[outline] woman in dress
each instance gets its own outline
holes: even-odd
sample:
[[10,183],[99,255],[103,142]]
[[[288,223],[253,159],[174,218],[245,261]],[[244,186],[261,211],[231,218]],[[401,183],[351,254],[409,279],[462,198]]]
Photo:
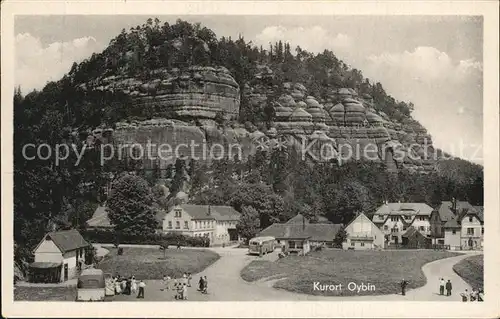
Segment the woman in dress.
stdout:
[[131,293],[135,295],[137,291],[137,282],[134,275],[133,277],[132,275],[131,284]]

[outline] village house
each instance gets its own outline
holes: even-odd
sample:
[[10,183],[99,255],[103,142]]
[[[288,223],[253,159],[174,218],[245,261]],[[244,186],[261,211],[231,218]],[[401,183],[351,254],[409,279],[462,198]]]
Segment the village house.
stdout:
[[270,236],[276,238],[276,242],[281,246],[283,250],[292,253],[303,255],[308,253],[313,247],[322,246],[333,246],[335,236],[342,226],[341,224],[326,224],[312,223],[306,218],[300,214],[298,214],[287,222],[285,223],[275,223],[261,231],[258,235],[259,237]]
[[347,236],[343,244],[342,245],[343,249],[353,249],[357,250],[374,249],[383,249],[385,245],[385,239],[384,234],[365,214],[361,213],[353,219],[346,227],[345,229]]
[[34,257],[34,262],[30,264],[30,281],[35,282],[63,282],[76,277],[79,271],[85,263],[86,250],[91,246],[81,235],[78,230],[69,230],[47,233],[33,251]]
[[374,214],[372,220],[382,231],[386,238],[386,243],[398,245],[402,244],[402,235],[406,233],[407,229],[412,226],[426,237],[429,237],[431,233],[430,217],[433,210],[431,207],[424,203],[390,203],[386,202],[380,206]]
[[484,228],[484,215],[482,207],[474,206],[467,202],[461,201],[453,201],[449,207],[455,217],[444,223],[444,243],[450,246],[450,249],[455,250],[466,250],[483,249]]
[[164,233],[175,233],[193,237],[205,237],[209,238],[211,244],[217,245],[239,240],[236,228],[240,215],[234,208],[227,206],[196,205],[188,204],[181,204],[173,207],[162,219],[162,228]]
[[455,214],[453,211],[453,201],[443,201],[431,214],[430,220],[431,226],[431,237],[434,245],[445,245],[445,232],[444,227],[445,223],[455,218]]

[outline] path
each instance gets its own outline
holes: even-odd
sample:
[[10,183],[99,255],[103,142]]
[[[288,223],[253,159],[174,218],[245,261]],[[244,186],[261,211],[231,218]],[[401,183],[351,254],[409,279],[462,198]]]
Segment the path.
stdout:
[[[382,301],[395,300],[418,301],[461,301],[459,293],[472,288],[452,270],[453,265],[465,258],[482,252],[469,252],[459,256],[438,260],[424,265],[422,269],[427,279],[427,283],[422,287],[408,291],[406,296],[397,295],[361,296],[316,296],[291,292],[285,290],[272,288],[273,281],[246,282],[240,276],[240,271],[253,260],[261,258],[257,256],[249,256],[246,249],[230,248],[210,248],[221,256],[219,260],[200,273],[193,276],[192,287],[189,288],[189,300],[194,301],[286,301],[294,300],[301,301],[337,301],[341,300],[358,301]],[[158,280],[146,281],[146,301],[162,301],[173,300],[174,292],[170,291],[162,291],[162,282]],[[449,297],[438,295],[438,282],[441,277],[452,280],[453,286],[453,294]],[[205,295],[195,290],[200,276],[207,276],[209,284],[208,286],[209,294]],[[277,260],[277,252],[261,257],[265,260]],[[113,300],[138,300],[131,296],[116,296]]]

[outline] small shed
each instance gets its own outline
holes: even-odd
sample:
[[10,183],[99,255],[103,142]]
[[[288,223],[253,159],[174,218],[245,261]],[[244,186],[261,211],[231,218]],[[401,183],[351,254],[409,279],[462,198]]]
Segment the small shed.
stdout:
[[402,236],[402,245],[406,248],[412,248],[417,249],[422,248],[422,249],[431,247],[431,239],[425,236],[421,233],[414,227],[410,226],[407,230]]
[[76,277],[79,271],[82,267],[85,261],[86,250],[91,246],[81,235],[76,229],[47,233],[37,246],[33,252],[35,257],[34,262],[30,264],[30,281],[35,282],[63,282]]

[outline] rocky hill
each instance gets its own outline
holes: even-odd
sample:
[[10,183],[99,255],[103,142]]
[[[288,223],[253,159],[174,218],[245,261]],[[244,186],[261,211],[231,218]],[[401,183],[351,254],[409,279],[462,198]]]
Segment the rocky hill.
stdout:
[[[241,145],[244,158],[255,151],[257,145],[277,145],[284,139],[287,147],[304,148],[304,145],[314,144],[306,156],[319,161],[326,161],[340,156],[342,161],[365,159],[372,161],[384,161],[391,172],[405,167],[414,172],[429,172],[435,169],[439,157],[432,146],[432,140],[426,129],[411,117],[408,104],[396,101],[385,93],[380,83],[372,84],[355,69],[350,69],[330,52],[315,56],[301,50],[293,57],[288,44],[276,44],[275,53],[253,47],[241,38],[236,41],[223,38],[219,41],[209,29],[180,20],[174,25],[160,26],[158,21],[149,20],[143,27],[132,28],[130,34],[124,31],[101,53],[78,65],[74,65],[67,78],[75,90],[84,94],[108,93],[125,95],[125,102],[119,107],[135,109],[140,117],[123,116],[98,124],[89,139],[101,138],[104,129],[114,142],[132,144],[169,144],[172,148],[193,141],[210,149],[216,144],[224,145],[224,150],[217,148],[214,153],[226,154],[233,143]],[[172,162],[160,160],[143,163],[147,168],[164,167]],[[185,147],[181,155],[200,157],[202,149],[190,150]]]

